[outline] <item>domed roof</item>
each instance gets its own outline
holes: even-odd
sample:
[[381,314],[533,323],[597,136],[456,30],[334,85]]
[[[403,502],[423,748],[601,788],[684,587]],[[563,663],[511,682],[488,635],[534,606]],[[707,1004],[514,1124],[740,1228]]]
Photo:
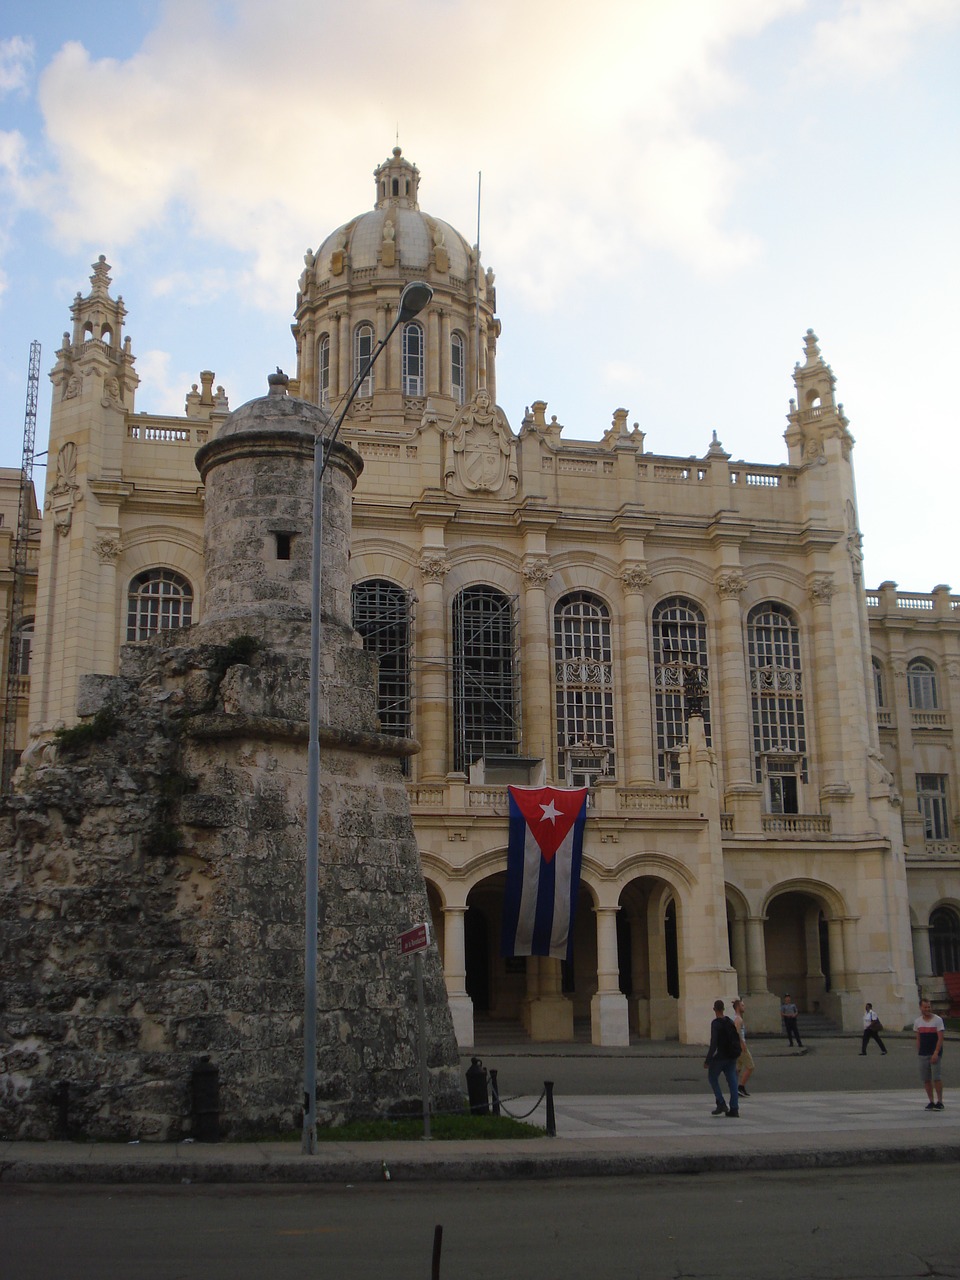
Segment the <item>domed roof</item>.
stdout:
[[372,210],[345,223],[325,239],[315,254],[316,279],[321,280],[331,275],[331,256],[338,251],[347,253],[354,272],[377,267],[385,239],[394,241],[398,262],[406,269],[426,273],[431,263],[433,250],[439,245],[445,248],[449,258],[449,274],[464,281],[472,272],[470,246],[463,236],[447,222],[421,212],[418,201],[419,169],[403,157],[400,147],[395,147],[391,156],[374,171],[376,186],[376,203]]
[[216,434],[217,440],[240,435],[273,431],[302,434],[312,439],[325,431],[332,430],[333,420],[328,411],[309,401],[287,395],[288,378],[279,370],[268,377],[270,389],[266,396],[250,400],[228,415]]

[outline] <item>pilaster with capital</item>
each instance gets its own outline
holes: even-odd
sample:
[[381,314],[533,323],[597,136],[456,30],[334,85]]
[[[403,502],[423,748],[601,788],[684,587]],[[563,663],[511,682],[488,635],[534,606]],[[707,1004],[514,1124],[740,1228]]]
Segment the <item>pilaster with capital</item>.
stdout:
[[842,730],[840,716],[840,696],[837,678],[836,655],[831,604],[835,589],[832,573],[816,573],[807,580],[808,595],[812,604],[815,707],[818,734],[821,793],[828,802],[848,791],[844,783],[842,761]]
[[747,682],[743,624],[740,600],[747,583],[739,569],[725,568],[716,574],[714,583],[720,603],[719,614],[719,721],[723,726],[723,773],[725,792],[754,793],[756,789],[751,758],[751,707]]
[[621,666],[621,681],[626,695],[622,698],[625,746],[621,775],[628,786],[652,786],[654,781],[653,711],[650,684],[650,666],[646,635],[646,615],[644,591],[653,581],[645,562],[626,563],[621,569],[620,578],[623,595],[623,660]]
[[422,551],[418,566],[422,578],[420,628],[421,677],[419,683],[419,719],[422,750],[420,761],[420,780],[437,780],[445,777],[447,770],[447,693],[444,590],[444,578],[450,567],[443,551],[432,548]]
[[524,660],[524,677],[522,689],[522,705],[524,749],[529,754],[542,756],[546,765],[546,777],[554,777],[554,759],[551,710],[553,703],[551,674],[553,649],[547,616],[546,587],[553,575],[548,560],[543,556],[529,555],[523,561],[521,571],[524,583],[523,605],[520,620]]

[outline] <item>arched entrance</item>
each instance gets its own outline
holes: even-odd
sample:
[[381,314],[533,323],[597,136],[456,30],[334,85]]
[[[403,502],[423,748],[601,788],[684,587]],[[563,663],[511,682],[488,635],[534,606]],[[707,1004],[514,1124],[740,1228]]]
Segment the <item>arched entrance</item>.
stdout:
[[632,881],[622,890],[617,925],[621,991],[627,996],[630,1029],[633,1034],[654,1039],[676,1038],[679,1034],[678,1003],[681,995],[682,971],[678,905],[673,886],[659,877],[643,876]]
[[826,887],[813,886],[793,887],[786,886],[771,896],[766,906],[764,928],[764,944],[768,989],[779,996],[790,993],[801,1012],[839,1014],[840,1010],[834,995],[847,990],[850,980],[846,971],[843,932],[845,913],[837,896]]

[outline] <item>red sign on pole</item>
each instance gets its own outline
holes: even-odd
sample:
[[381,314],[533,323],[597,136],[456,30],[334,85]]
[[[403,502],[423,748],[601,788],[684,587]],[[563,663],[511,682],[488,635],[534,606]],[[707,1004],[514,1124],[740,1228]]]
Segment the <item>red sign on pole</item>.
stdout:
[[401,955],[407,955],[427,949],[430,944],[430,932],[428,923],[422,923],[398,935],[399,951]]

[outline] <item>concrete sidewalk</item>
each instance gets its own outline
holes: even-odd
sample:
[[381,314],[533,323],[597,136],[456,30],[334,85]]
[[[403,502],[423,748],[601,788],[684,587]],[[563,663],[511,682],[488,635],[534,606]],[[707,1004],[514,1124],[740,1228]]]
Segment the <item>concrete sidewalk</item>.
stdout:
[[[920,1088],[832,1092],[777,1093],[744,1099],[739,1120],[710,1116],[711,1096],[641,1095],[556,1098],[557,1137],[502,1141],[322,1143],[316,1156],[302,1156],[297,1143],[162,1144],[0,1143],[0,1183],[180,1184],[346,1184],[379,1181],[476,1181],[493,1179],[653,1175],[714,1170],[787,1169],[960,1160],[960,1106],[927,1113]],[[508,1109],[518,1116],[531,1109],[537,1097],[512,1099]],[[543,1101],[530,1117],[530,1122],[545,1125]]]

